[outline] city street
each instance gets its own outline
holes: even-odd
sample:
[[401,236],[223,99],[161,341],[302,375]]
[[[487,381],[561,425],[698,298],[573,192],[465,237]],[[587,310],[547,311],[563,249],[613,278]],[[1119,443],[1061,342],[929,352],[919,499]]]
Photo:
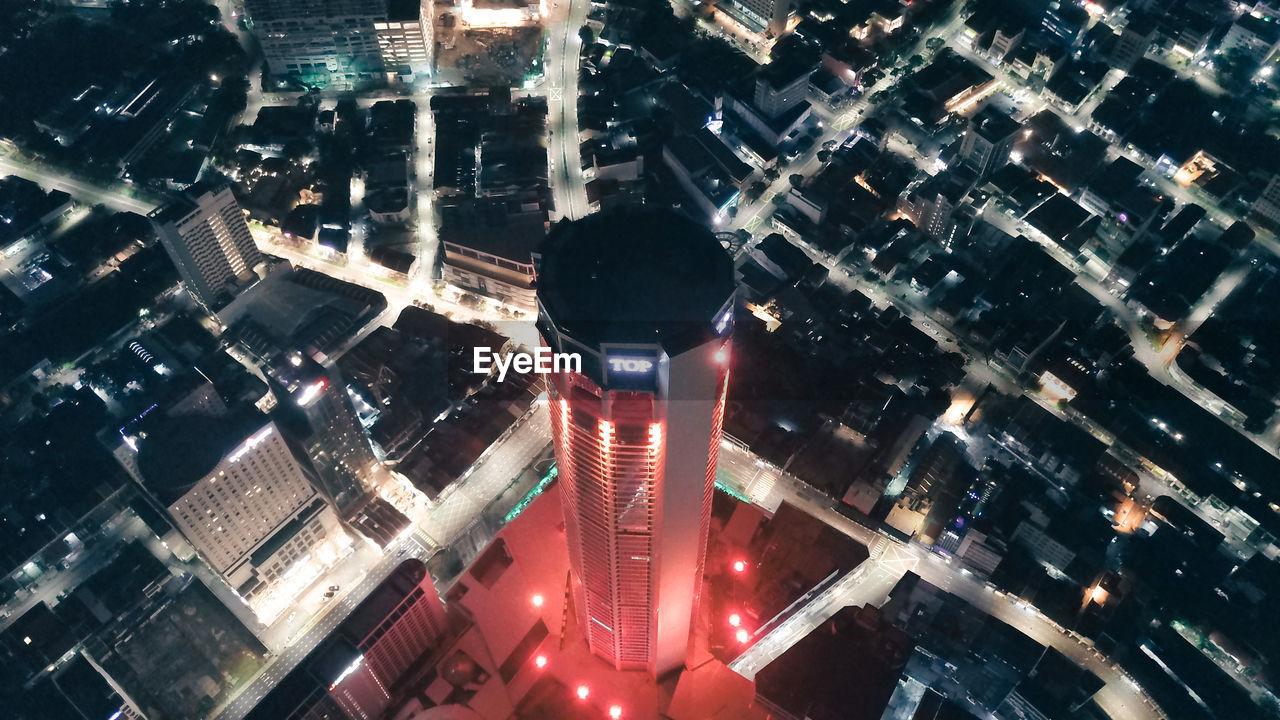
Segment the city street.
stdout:
[[[849,130],[874,109],[870,99],[874,95],[895,85],[899,77],[891,72],[886,72],[885,76],[873,86],[865,88],[851,107],[824,122],[821,135],[812,147],[784,169],[778,179],[769,184],[768,189],[754,200],[739,205],[731,229],[744,229],[753,234],[768,234],[771,217],[776,208],[772,200],[777,194],[790,192],[789,176],[793,174],[799,174],[807,178],[813,175],[823,164],[816,158],[824,143],[831,140],[842,141],[850,134]],[[958,12],[953,12],[947,21],[935,31],[921,36],[910,52],[902,52],[903,57],[918,52],[923,52],[928,39],[935,37],[947,38],[956,33],[963,24]],[[748,186],[761,176],[753,175],[743,186]]]
[[[917,545],[899,542],[832,510],[832,500],[797,479],[775,468],[770,472],[780,480],[772,484],[770,491],[779,495],[778,502],[785,500],[876,551],[864,562],[752,645],[731,667],[749,677],[843,607],[868,605],[882,606],[895,584],[908,572],[914,572],[927,582],[951,593],[1045,645],[1053,647],[1077,663],[1097,674],[1106,684],[1094,698],[1113,719],[1156,720],[1163,717],[1132,680],[1089,643],[1061,627],[1018,598],[1005,595],[956,564]],[[721,470],[739,492],[748,493],[748,485],[757,477],[752,467],[762,462],[729,441],[721,445]]]
[[582,176],[577,113],[579,60],[581,41],[578,32],[584,24],[591,5],[590,0],[563,0],[565,20],[554,19],[558,12],[552,9],[552,20],[547,26],[545,61],[545,89],[548,95],[548,147],[549,175],[555,209],[555,216],[575,219],[587,214],[587,200]]
[[[838,512],[831,498],[796,477],[754,455],[746,445],[726,435],[720,449],[717,481],[771,513],[786,501],[869,548],[868,559],[798,605],[793,612],[758,636],[730,666],[749,679],[845,607],[882,606],[897,583],[910,571],[1095,673],[1105,684],[1094,698],[1112,719],[1154,720],[1164,717],[1129,675],[1086,640],[1040,613],[1035,606],[1000,591],[952,559]],[[522,491],[518,481],[551,444],[550,414],[543,396],[429,505],[424,494],[411,527],[382,550],[358,535],[349,554],[327,566],[267,627],[257,622],[248,606],[206,566],[170,565],[192,574],[212,590],[270,648],[269,662],[211,717],[240,720],[406,558],[428,559],[441,549],[474,544],[496,499]],[[377,91],[360,97],[362,107],[382,99],[412,99],[417,105],[413,184],[417,204],[410,229],[418,262],[409,278],[397,277],[368,259],[362,231],[353,234],[349,260],[335,262],[318,250],[286,242],[278,229],[253,224],[254,239],[264,252],[311,270],[383,293],[388,306],[332,354],[338,357],[410,306],[426,306],[460,322],[485,322],[525,346],[540,344],[531,316],[445,287],[434,276],[439,257],[433,183],[435,128],[430,102],[435,86],[424,81],[416,87]],[[831,285],[861,292],[880,308],[895,307],[943,348],[966,356],[963,390],[973,394],[990,385],[1005,395],[1021,396],[1097,438],[1140,477],[1137,502],[1169,494],[1215,527],[1225,528],[1229,508],[1213,507],[1077,409],[1051,401],[1009,368],[968,343],[948,322],[940,322],[931,303],[908,284],[863,279],[870,267],[852,246],[830,255],[799,239],[795,244],[826,269]],[[1172,329],[1157,337],[1141,313],[1107,288],[1099,274],[1024,221],[988,208],[982,219],[1008,234],[1028,236],[1077,277],[1075,282],[1111,311],[1128,335],[1136,357],[1154,379],[1173,388],[1276,457],[1280,457],[1280,417],[1261,435],[1245,431],[1242,414],[1182,372],[1174,360],[1185,342],[1248,278],[1259,256],[1280,251],[1273,235],[1259,231],[1258,246],[1236,259]],[[530,91],[547,96],[547,158],[553,220],[582,218],[591,211],[581,167],[578,115],[579,33],[591,9],[591,0],[560,0],[546,8],[542,80]],[[859,123],[879,109],[873,97],[898,85],[910,73],[901,60],[839,113],[815,110],[824,122],[814,144],[769,182],[758,169],[741,187],[763,180],[768,189],[736,207],[733,218],[716,218],[717,230],[740,230],[753,236],[746,248],[770,232],[777,198],[789,194],[795,174],[808,180],[823,168],[818,156],[825,143],[846,141]],[[150,543],[160,557],[167,551],[132,512],[120,512],[66,569],[50,572],[0,610],[0,630],[41,600],[51,605],[134,540]],[[80,204],[145,215],[165,202],[122,182],[98,183],[47,167],[0,144],[0,175],[13,174],[70,194]],[[1044,97],[1016,91],[1020,82],[970,48],[959,34],[963,24],[958,7],[898,56],[921,55],[927,65],[933,54],[925,44],[936,37],[998,78],[1012,94],[996,101],[1015,110],[1018,120],[1049,106]],[[1234,215],[1156,171],[1138,153],[1113,148],[1107,158],[1128,156],[1148,170],[1155,190],[1179,201],[1205,206],[1209,221],[1225,227]],[[237,0],[214,0],[229,31],[238,37],[258,67],[262,58],[255,37],[236,23],[243,8]],[[263,93],[259,70],[252,71],[245,121],[250,123],[262,106],[294,104],[300,93]],[[1075,112],[1054,111],[1079,130],[1122,73],[1113,70]],[[885,140],[893,151],[934,173],[938,147],[924,150],[894,134]],[[146,327],[142,320],[119,330],[96,350],[113,350]],[[1228,534],[1226,546],[1242,557],[1256,548]],[[1207,72],[1181,68],[1208,90],[1217,87]],[[931,432],[965,432],[939,418]],[[973,444],[975,454],[999,441],[982,439]],[[329,600],[323,593],[336,584],[341,589]]]
[[56,605],[62,593],[75,589],[79,584],[99,570],[120,552],[126,543],[149,536],[150,532],[142,522],[130,512],[122,511],[109,520],[103,528],[100,537],[82,538],[84,549],[72,560],[68,568],[48,571],[24,590],[19,590],[14,598],[0,606],[0,632],[37,604],[43,602],[51,607]]
[[[467,530],[489,504],[503,492],[550,444],[550,423],[545,404],[539,403],[530,414],[505,437],[495,444],[441,496],[424,521],[416,529],[441,545],[446,545]],[[277,654],[239,694],[213,716],[223,720],[240,720],[286,674],[290,671],[326,636],[400,563],[410,556],[426,560],[435,549],[424,546],[411,532],[406,532],[391,544],[376,562],[367,565],[363,579],[332,600],[327,611],[312,618],[288,648]]]
[[78,179],[40,163],[23,160],[12,155],[2,154],[4,148],[0,147],[0,176],[13,175],[35,182],[47,190],[61,190],[72,195],[76,202],[89,205],[102,205],[113,210],[146,215],[161,204],[137,197],[120,187],[105,188],[93,182]]

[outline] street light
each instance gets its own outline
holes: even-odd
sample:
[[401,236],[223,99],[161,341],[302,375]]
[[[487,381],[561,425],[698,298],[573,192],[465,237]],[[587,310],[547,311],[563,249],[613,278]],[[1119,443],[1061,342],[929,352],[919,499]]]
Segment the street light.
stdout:
[[584,684],[578,686],[576,690],[576,694],[579,700],[586,700],[590,693],[589,687]]
[[533,606],[539,608],[544,605],[544,597],[538,593],[534,593],[531,598],[531,602]]
[[732,566],[733,571],[737,573],[741,573],[745,572],[746,568],[746,562],[742,560],[736,560]]
[[543,669],[548,665],[548,661],[545,655],[539,655],[535,657],[535,666],[539,669]]
[[739,627],[741,623],[741,616],[737,613],[731,613],[728,619],[730,626],[735,627]]
[[615,704],[609,707],[608,713],[609,717],[613,720],[619,720],[622,716],[622,706]]
[[735,635],[736,640],[741,644],[745,644],[750,638],[750,634],[744,629],[739,628]]

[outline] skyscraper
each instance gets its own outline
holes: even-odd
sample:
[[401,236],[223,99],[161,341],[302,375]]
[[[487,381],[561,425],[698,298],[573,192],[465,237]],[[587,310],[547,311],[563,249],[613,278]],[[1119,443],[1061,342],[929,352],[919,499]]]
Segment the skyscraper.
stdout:
[[624,208],[555,227],[540,250],[538,331],[552,351],[579,353],[582,371],[549,374],[554,442],[562,493],[576,614],[592,652],[622,669],[646,670],[656,676],[684,664],[692,617],[699,596],[729,369],[729,342],[735,289],[731,262],[710,231],[671,211]]
[[263,367],[270,386],[281,402],[272,414],[302,445],[316,473],[319,487],[341,512],[345,512],[367,497],[362,479],[368,479],[377,462],[367,435],[337,373],[296,351],[282,354],[266,361]]
[[255,278],[253,269],[265,260],[255,245],[241,208],[227,186],[194,190],[191,194],[151,213],[150,217],[161,241],[192,296],[212,312],[219,309]]
[[212,569],[247,598],[271,584],[323,540],[341,529],[337,517],[314,487],[302,465],[273,422],[255,414],[241,413],[224,416],[192,415],[178,419],[159,418],[148,424],[138,457],[138,466],[147,488]]

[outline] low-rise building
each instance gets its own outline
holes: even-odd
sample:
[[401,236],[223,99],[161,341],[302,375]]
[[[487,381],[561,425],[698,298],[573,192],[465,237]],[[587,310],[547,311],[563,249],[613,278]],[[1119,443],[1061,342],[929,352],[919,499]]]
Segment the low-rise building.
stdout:
[[1245,13],[1236,20],[1223,38],[1219,46],[1219,51],[1223,53],[1239,51],[1260,64],[1268,61],[1280,46],[1280,23],[1274,18]]
[[439,235],[444,252],[444,280],[451,285],[489,297],[516,308],[532,311],[535,307],[533,252],[550,227],[546,207],[535,199],[475,199],[467,198],[441,208],[442,222]]
[[1273,176],[1267,184],[1258,198],[1253,204],[1252,209],[1253,214],[1264,223],[1273,228],[1280,227],[1280,173]]
[[980,180],[1006,164],[1021,126],[1008,115],[989,105],[972,117],[961,141],[957,155],[962,162],[976,173]]

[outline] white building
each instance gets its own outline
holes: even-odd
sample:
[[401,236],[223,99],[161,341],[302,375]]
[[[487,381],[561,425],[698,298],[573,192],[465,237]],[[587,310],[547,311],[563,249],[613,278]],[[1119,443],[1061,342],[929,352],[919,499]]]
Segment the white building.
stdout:
[[187,289],[197,301],[212,311],[222,307],[256,278],[254,270],[266,260],[258,250],[250,233],[243,211],[227,186],[200,191],[151,213],[150,217],[161,242],[177,268]]
[[192,415],[167,419],[165,425],[154,428],[142,441],[137,462],[147,487],[167,511],[171,519],[210,567],[247,598],[284,574],[338,528],[338,518],[318,492],[276,425],[260,416],[245,418]]
[[384,70],[383,57],[375,22],[387,20],[387,0],[246,0],[245,9],[252,20],[271,74],[280,77],[291,77],[312,85],[334,85],[350,87],[381,79]]
[[386,18],[373,22],[388,81],[412,82],[416,78],[430,74],[431,62],[431,18],[422,0],[388,0]]
[[1259,197],[1254,203],[1252,209],[1254,214],[1273,228],[1280,227],[1280,173],[1273,176],[1264,189]]

